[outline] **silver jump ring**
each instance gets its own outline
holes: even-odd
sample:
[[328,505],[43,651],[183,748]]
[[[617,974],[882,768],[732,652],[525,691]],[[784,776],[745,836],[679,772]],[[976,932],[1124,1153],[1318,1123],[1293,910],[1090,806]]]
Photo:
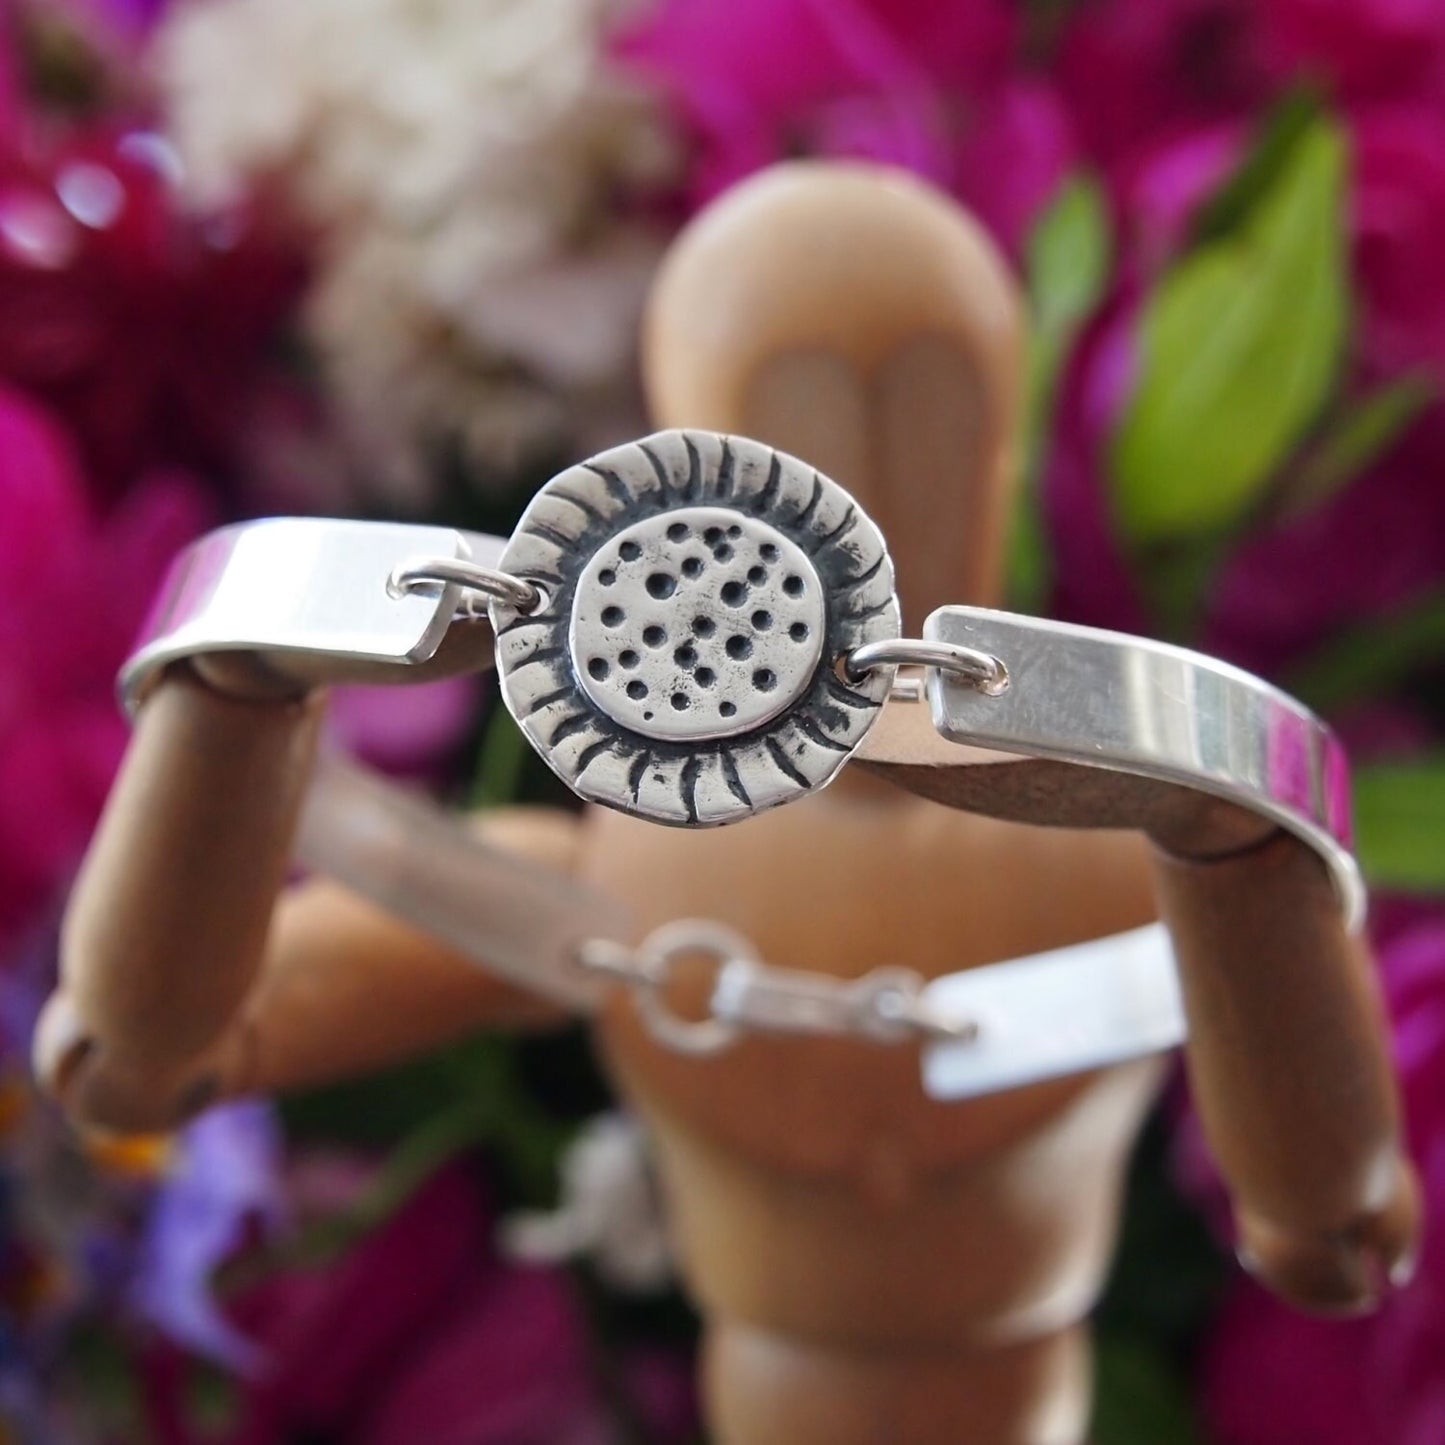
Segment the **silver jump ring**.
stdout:
[[1010,680],[1006,665],[998,656],[964,645],[916,639],[889,639],[862,644],[843,656],[842,666],[851,681],[858,681],[871,670],[887,665],[931,667],[963,678],[985,696],[997,697],[1007,690]]
[[680,1052],[704,1057],[725,1050],[740,1038],[737,1025],[712,1015],[694,1021],[674,1013],[663,996],[676,962],[687,955],[702,955],[722,967],[735,960],[756,961],[757,955],[748,939],[725,926],[704,920],[683,919],[658,928],[634,950],[596,939],[581,945],[577,960],[585,969],[634,987],[637,1010],[654,1039]]
[[388,590],[394,595],[404,594],[428,585],[455,585],[500,601],[521,613],[534,612],[543,602],[543,594],[535,584],[507,573],[462,559],[435,558],[406,563],[395,568],[388,581]]

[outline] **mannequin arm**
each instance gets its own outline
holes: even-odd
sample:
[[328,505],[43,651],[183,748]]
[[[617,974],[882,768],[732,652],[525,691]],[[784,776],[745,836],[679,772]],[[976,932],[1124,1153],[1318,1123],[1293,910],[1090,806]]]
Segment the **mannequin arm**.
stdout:
[[[742,430],[809,457],[849,485],[883,526],[900,560],[906,621],[944,603],[989,600],[995,589],[1017,423],[1018,317],[1010,281],[980,241],[896,179],[860,186],[842,166],[827,175],[785,166],[734,190],[675,244],[652,300],[645,364],[658,421]],[[924,709],[892,709],[895,720],[925,728],[927,739],[889,756],[886,717],[859,754],[893,782],[939,802],[1016,821],[1143,828],[1156,844],[1155,885],[1178,957],[1190,1027],[1187,1057],[1203,1122],[1234,1196],[1246,1262],[1278,1293],[1315,1310],[1367,1308],[1410,1269],[1418,1226],[1416,1187],[1405,1159],[1382,1013],[1367,949],[1349,933],[1323,867],[1303,845],[1243,810],[1168,787],[1140,789],[1115,776],[1038,761],[963,766],[963,749],[936,738]]]
[[[168,1128],[218,1096],[315,1084],[417,1053],[487,1024],[534,1026],[562,1017],[562,1011],[494,977],[467,959],[332,884],[314,881],[291,892],[271,914],[285,874],[321,715],[321,701],[246,700],[225,695],[185,670],[171,673],[143,708],[128,754],[73,894],[62,941],[61,986],[43,1013],[35,1041],[36,1074],[74,1118],[88,1124],[128,1130]],[[571,868],[576,828],[565,813],[515,813],[488,820],[497,841],[556,869]]]
[[1292,836],[1269,830],[1221,858],[1156,849],[1155,872],[1161,910],[1173,937],[1190,1028],[1187,1060],[1193,1093],[1205,1131],[1233,1195],[1242,1262],[1274,1291],[1307,1309],[1328,1312],[1369,1310],[1412,1273],[1420,1222],[1418,1186],[1403,1151],[1395,1090],[1386,1048],[1386,1029],[1368,947],[1341,924],[1338,900],[1317,857]]

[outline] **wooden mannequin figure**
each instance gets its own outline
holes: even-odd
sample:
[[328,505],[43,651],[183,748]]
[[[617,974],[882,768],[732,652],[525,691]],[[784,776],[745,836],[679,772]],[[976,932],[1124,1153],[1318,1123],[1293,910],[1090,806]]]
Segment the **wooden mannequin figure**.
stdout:
[[[1084,1324],[1111,1254],[1124,1163],[1163,1066],[1150,1059],[960,1104],[925,1097],[916,1045],[754,1036],[713,1057],[689,1058],[656,1041],[621,988],[602,1009],[597,1034],[611,1073],[654,1137],[686,1283],[704,1316],[706,1405],[715,1439],[740,1445],[979,1441],[981,1445],[1076,1445],[1087,1432],[1089,1362]],[[151,700],[71,908],[61,986],[37,1037],[38,1072],[76,1117],[119,1128],[165,1125],[217,1095],[306,1085],[397,1059],[479,1026],[542,1023],[554,1012],[330,883],[314,881],[283,899],[260,957],[319,710],[216,672],[171,677]],[[804,457],[850,489],[890,541],[908,630],[944,602],[995,602],[1019,422],[1023,317],[1009,273],[981,231],[949,201],[905,176],[859,166],[783,166],[735,189],[681,235],[655,287],[644,346],[649,398],[657,424],[744,433]],[[1153,917],[1150,851],[1140,834],[1029,828],[947,808],[882,784],[858,768],[806,802],[717,830],[667,830],[594,807],[579,815],[516,810],[484,819],[488,835],[626,901],[645,930],[682,917],[712,918],[742,932],[771,963],[847,979],[895,962],[931,977],[1117,932]],[[1232,1020],[1201,1041],[1205,1116],[1245,1206],[1246,1240],[1275,1284],[1315,1304],[1373,1298],[1360,1279],[1408,1254],[1412,1206],[1365,968],[1354,954],[1338,965],[1343,984],[1282,1046],[1310,1069],[1339,1036],[1358,1100],[1312,1133],[1308,1098],[1288,1101],[1310,1141],[1300,1163],[1258,1100],[1280,1092],[1267,1064],[1228,1078],[1220,1049],[1271,1052],[1230,994],[1190,982],[1239,943],[1181,863],[1161,863],[1165,905],[1203,944],[1180,950],[1191,1007]],[[1244,837],[1201,820],[1196,856],[1272,877],[1294,868],[1265,829]],[[1292,1009],[1312,985],[1282,949],[1276,987]],[[1321,927],[1317,954],[1341,948]]]

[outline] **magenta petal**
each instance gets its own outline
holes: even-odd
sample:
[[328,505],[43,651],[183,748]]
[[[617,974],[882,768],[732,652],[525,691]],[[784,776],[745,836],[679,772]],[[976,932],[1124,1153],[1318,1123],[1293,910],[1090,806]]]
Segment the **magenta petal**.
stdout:
[[238,1303],[232,1317],[265,1348],[274,1366],[248,1397],[244,1423],[230,1445],[268,1445],[288,1427],[339,1430],[364,1416],[372,1397],[388,1390],[393,1375],[493,1267],[488,1256],[488,1213],[477,1189],[462,1169],[452,1168],[434,1178],[380,1230],[357,1244],[341,1261],[327,1269],[293,1272],[265,1285]]
[[563,1277],[547,1270],[515,1269],[498,1274],[474,1294],[378,1402],[357,1445],[573,1445],[607,1440],[603,1407],[591,1384],[585,1336]]
[[[1387,615],[1437,586],[1445,566],[1445,488],[1421,482],[1436,473],[1445,457],[1445,408],[1435,407],[1385,459],[1323,506],[1252,537],[1234,553],[1220,576],[1213,598],[1206,645],[1249,668],[1271,675],[1342,629],[1375,620],[1377,625],[1388,626]],[[1362,553],[1360,538],[1388,539],[1387,543]]]
[[1251,0],[1101,0],[1095,4],[1073,7],[1060,51],[1059,75],[1079,127],[1097,164],[1111,168],[1172,136],[1255,112],[1267,104],[1275,89],[1268,84],[1259,58],[1258,24],[1263,5]]
[[1306,74],[1329,80],[1337,93],[1348,100],[1438,97],[1445,61],[1445,13],[1436,0],[1274,0],[1261,7],[1261,51],[1268,70],[1283,84]]
[[33,586],[44,590],[57,564],[64,566],[70,555],[82,547],[89,532],[89,517],[77,450],[56,418],[20,393],[0,384],[0,568],[12,606],[18,605]]
[[617,57],[659,87],[696,145],[685,192],[694,203],[772,161],[799,154],[857,157],[904,166],[943,185],[950,185],[960,130],[970,125],[976,92],[999,85],[1019,29],[1010,7],[988,0],[962,5],[942,0],[672,0],[649,9],[614,45]]
[[476,720],[481,690],[476,676],[461,676],[416,686],[350,686],[333,689],[327,718],[334,736],[352,753],[391,772],[419,774],[443,761],[465,737]]
[[191,483],[175,475],[140,480],[110,515],[97,520],[86,496],[72,439],[52,414],[0,384],[0,576],[5,577],[6,603],[0,610],[0,785],[7,806],[0,814],[0,938],[23,925],[26,915],[60,890],[84,849],[128,735],[114,696],[114,680],[170,555],[208,519],[208,509]]
[[1079,157],[1072,121],[1054,89],[1040,80],[1029,78],[1008,81],[984,97],[960,146],[956,178],[956,190],[1011,253],[1018,255],[1037,215]]
[[1370,1414],[1363,1406],[1359,1324],[1312,1320],[1290,1311],[1252,1284],[1242,1285],[1218,1322],[1202,1365],[1201,1382],[1206,1416],[1218,1445],[1357,1445],[1387,1439],[1372,1432]]
[[1132,378],[1134,303],[1122,295],[1086,330],[1065,373],[1054,432],[1049,438],[1041,498],[1056,572],[1052,611],[1085,624],[1135,632],[1148,631],[1148,622],[1136,582],[1126,561],[1109,508],[1107,477],[1107,442],[1128,393]]
[[1378,108],[1360,115],[1354,124],[1355,180],[1353,199],[1354,260],[1362,301],[1362,347],[1365,366],[1372,376],[1423,366],[1437,373],[1445,363],[1445,283],[1439,240],[1445,221],[1445,150],[1437,101],[1427,106]]

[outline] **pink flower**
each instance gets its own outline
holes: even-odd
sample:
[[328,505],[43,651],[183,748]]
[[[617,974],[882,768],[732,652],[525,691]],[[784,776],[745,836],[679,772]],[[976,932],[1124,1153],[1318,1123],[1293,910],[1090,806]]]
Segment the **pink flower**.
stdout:
[[[262,1445],[312,1434],[345,1445],[605,1445],[618,1438],[613,1404],[601,1387],[584,1321],[565,1277],[557,1271],[506,1266],[491,1249],[491,1215],[469,1173],[454,1165],[435,1177],[392,1218],[328,1268],[283,1274],[240,1299],[231,1311],[236,1326],[254,1343],[264,1363],[246,1386],[236,1426],[214,1445]],[[685,1362],[672,1359],[660,1378],[657,1356],[623,1354],[616,1383],[652,1440],[680,1440],[697,1427]],[[185,1421],[180,1399],[181,1374],[176,1358],[158,1354],[150,1360],[153,1424],[167,1430],[167,1445],[199,1445]]]
[[[411,1369],[384,1387],[369,1420],[357,1435],[358,1445],[408,1445],[421,1440],[443,1445],[605,1445],[612,1435],[590,1382],[585,1340],[567,1287],[561,1277],[548,1271],[515,1269],[500,1273],[486,1291],[473,1294],[452,1316]],[[487,1378],[478,1379],[481,1362],[486,1362]]]
[[1107,167],[1192,130],[1253,115],[1291,86],[1303,82],[1321,83],[1347,104],[1383,101],[1437,105],[1445,88],[1445,13],[1435,0],[1104,0],[1074,9],[1060,49],[1059,75],[1080,131],[1094,156]]
[[1232,176],[1244,152],[1248,130],[1238,122],[1222,122],[1185,133],[1169,143],[1148,149],[1117,170],[1113,179],[1131,267],[1140,278],[1153,278],[1187,245],[1193,221],[1201,206]]
[[1074,155],[1070,121],[1043,78],[1010,77],[1007,70],[1016,41],[1016,19],[1007,6],[989,1],[964,5],[938,0],[668,0],[617,41],[618,56],[664,91],[695,146],[687,199],[694,205],[772,161],[799,155],[853,157],[902,166],[973,203],[1013,246]]
[[1051,612],[1078,622],[1125,631],[1148,632],[1149,623],[1138,585],[1118,538],[1105,482],[1109,438],[1133,384],[1134,362],[1133,330],[1136,302],[1127,292],[1107,307],[1083,333],[1067,368],[1047,445],[1041,500],[1054,574]]
[[1393,1022],[1396,1063],[1402,1082],[1412,1150],[1421,1170],[1426,1206],[1425,1244],[1417,1279],[1373,1318],[1339,1323],[1307,1319],[1284,1307],[1251,1284],[1239,1284],[1215,1324],[1204,1360],[1202,1384],[1206,1409],[1220,1445],[1355,1445],[1368,1441],[1402,1445],[1437,1445],[1445,1436],[1445,1170],[1445,915],[1436,910],[1395,925],[1380,946],[1382,971]]
[[1169,144],[1180,135],[1258,110],[1273,91],[1258,57],[1255,24],[1263,5],[1253,0],[1106,0],[1074,9],[1059,50],[1058,73],[1063,90],[1091,156],[1108,167],[1142,151]]
[[332,690],[327,719],[331,733],[350,753],[391,773],[417,776],[431,774],[454,753],[476,719],[481,689],[477,675],[466,675],[415,686],[347,686]]
[[1445,464],[1445,410],[1437,406],[1375,467],[1322,506],[1247,540],[1233,555],[1214,586],[1206,645],[1252,669],[1274,675],[1343,628],[1371,623],[1388,627],[1388,616],[1437,586],[1445,568],[1445,490],[1431,481]]
[[295,260],[257,218],[240,213],[198,221],[182,214],[174,188],[176,159],[163,140],[143,130],[103,129],[34,150],[0,150],[0,375],[41,397],[62,416],[78,441],[91,482],[111,496],[147,467],[179,465],[222,478],[231,474],[267,349],[294,296],[299,274]]
[[1355,122],[1354,261],[1362,303],[1361,338],[1364,363],[1375,376],[1424,365],[1438,375],[1445,374],[1445,273],[1439,239],[1445,227],[1445,114],[1436,106],[1409,109],[1393,108],[1364,113]]
[[1340,98],[1350,102],[1368,99],[1399,100],[1412,95],[1439,96],[1445,76],[1445,12],[1435,0],[1271,0],[1260,6],[1260,48],[1266,69],[1278,80],[1288,82],[1303,76],[1327,80]]
[[0,621],[0,798],[0,940],[10,936],[58,895],[83,850],[125,743],[127,729],[115,702],[113,682],[170,556],[204,524],[204,509],[191,485],[174,476],[150,476],[102,519],[90,510],[76,449],[53,415],[0,384],[0,574],[6,581]]
[[1017,256],[1037,215],[1078,159],[1072,120],[1054,89],[1037,78],[1012,79],[982,94],[967,132],[960,137],[950,189],[969,205],[1007,249]]

